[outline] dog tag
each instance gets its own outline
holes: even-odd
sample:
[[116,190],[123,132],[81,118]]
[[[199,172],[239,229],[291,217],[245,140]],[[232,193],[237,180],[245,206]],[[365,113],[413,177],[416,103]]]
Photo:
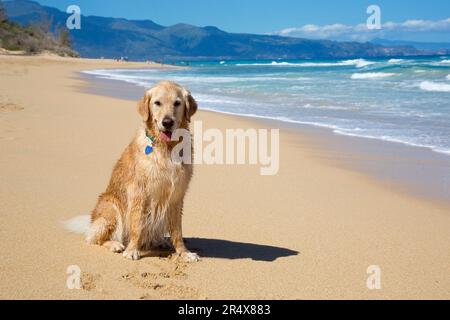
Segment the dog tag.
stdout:
[[151,153],[152,153],[153,149],[151,146],[146,146],[145,150],[145,154],[147,155]]

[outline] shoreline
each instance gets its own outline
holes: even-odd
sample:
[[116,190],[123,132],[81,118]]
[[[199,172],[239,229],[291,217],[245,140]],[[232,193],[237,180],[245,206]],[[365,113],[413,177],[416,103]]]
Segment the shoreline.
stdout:
[[[331,164],[367,175],[369,179],[374,179],[377,183],[384,184],[397,192],[406,193],[416,197],[435,202],[444,207],[450,209],[450,197],[447,190],[450,185],[450,156],[446,154],[437,152],[426,147],[410,145],[404,143],[337,133],[331,128],[307,124],[293,123],[276,119],[224,112],[210,109],[204,109],[200,108],[201,112],[209,112],[247,120],[277,128],[286,129],[296,135],[306,135],[311,144],[319,144]],[[121,80],[105,79],[97,76],[80,72],[79,77],[89,83],[81,90],[89,93],[133,101],[137,101],[146,88]]]
[[[282,128],[280,132],[280,170],[276,176],[261,176],[257,165],[195,165],[183,212],[183,231],[187,247],[200,255],[201,262],[186,265],[165,255],[145,257],[138,261],[130,261],[103,248],[86,244],[81,235],[68,233],[62,226],[63,221],[90,212],[95,205],[98,195],[105,190],[113,166],[134,135],[141,121],[136,111],[136,102],[85,92],[86,82],[78,77],[80,70],[118,67],[112,62],[34,57],[0,57],[0,170],[2,174],[0,185],[0,223],[3,227],[0,233],[0,298],[9,299],[356,299],[450,299],[450,280],[448,276],[450,244],[450,211],[434,202],[393,190],[365,175],[336,165],[338,158],[306,134],[299,135]],[[203,121],[204,128],[251,128],[268,125],[248,119],[200,111],[192,119]],[[367,287],[368,269],[375,265],[381,269],[381,290],[371,290]],[[81,288],[75,291],[67,287],[68,269],[71,265],[80,267]],[[101,85],[89,83],[93,91]]]

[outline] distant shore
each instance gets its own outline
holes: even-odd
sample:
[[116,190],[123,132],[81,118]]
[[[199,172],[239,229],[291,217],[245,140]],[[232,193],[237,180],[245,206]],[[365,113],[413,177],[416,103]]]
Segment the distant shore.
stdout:
[[[90,212],[100,192],[104,190],[114,164],[134,134],[140,122],[133,97],[120,98],[97,94],[112,89],[107,82],[89,82],[79,76],[81,70],[124,67],[149,67],[139,63],[47,57],[22,57],[0,56],[0,169],[3,177],[0,183],[1,222],[0,298],[7,299],[169,299],[450,299],[450,280],[448,276],[450,215],[447,206],[405,192],[342,165],[352,153],[327,148],[320,135],[302,134],[282,127],[280,133],[280,170],[277,176],[261,176],[257,166],[198,165],[194,169],[194,177],[186,198],[183,225],[188,247],[204,258],[199,263],[187,265],[164,257],[147,257],[134,263],[101,248],[87,245],[80,236],[67,233],[60,223],[66,219]],[[279,125],[245,118],[201,111],[192,120],[202,120],[205,128],[259,128]],[[80,267],[82,284],[80,291],[67,289],[68,266]],[[370,290],[367,286],[369,266],[377,266],[381,271],[381,290]],[[137,88],[136,95],[144,93]]]

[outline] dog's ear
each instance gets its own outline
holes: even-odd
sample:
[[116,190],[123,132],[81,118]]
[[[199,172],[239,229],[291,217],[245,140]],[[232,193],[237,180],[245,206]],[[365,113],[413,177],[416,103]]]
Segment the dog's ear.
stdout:
[[151,95],[151,91],[147,91],[144,95],[144,96],[139,102],[138,107],[138,111],[141,116],[146,123],[150,117],[150,112],[151,114],[150,107]]
[[186,106],[185,107],[185,117],[188,122],[190,122],[191,117],[196,113],[198,106],[196,101],[192,96],[190,92],[186,89],[183,89],[183,94]]

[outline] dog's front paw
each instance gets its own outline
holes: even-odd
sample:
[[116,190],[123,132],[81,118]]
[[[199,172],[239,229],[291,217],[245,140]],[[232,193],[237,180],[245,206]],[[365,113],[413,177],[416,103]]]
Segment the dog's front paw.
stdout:
[[123,252],[123,256],[128,259],[133,260],[139,260],[140,258],[140,254],[139,250],[135,249],[127,249]]
[[109,247],[110,251],[112,251],[114,253],[120,253],[124,251],[125,249],[124,245],[122,243],[118,242],[112,242]]
[[186,262],[192,263],[190,262],[196,262],[200,260],[200,258],[198,254],[196,253],[187,251],[180,254],[181,259],[182,259]]

